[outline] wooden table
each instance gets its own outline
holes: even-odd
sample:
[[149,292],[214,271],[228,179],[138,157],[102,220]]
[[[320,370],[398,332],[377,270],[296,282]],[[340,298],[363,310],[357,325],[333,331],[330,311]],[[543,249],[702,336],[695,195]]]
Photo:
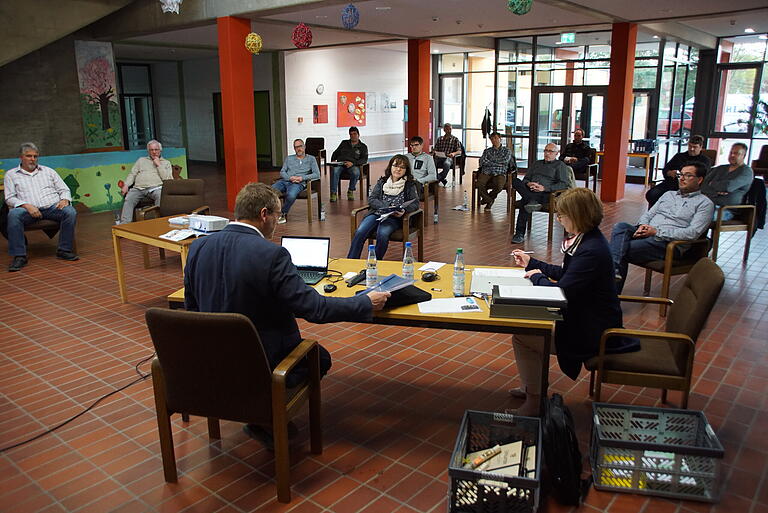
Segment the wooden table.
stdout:
[[173,229],[182,228],[178,226],[169,224],[168,220],[173,216],[164,217],[112,226],[112,237],[115,256],[115,262],[121,299],[123,303],[127,303],[127,294],[121,245],[122,239],[132,240],[146,245],[181,253],[182,272],[185,265],[189,246],[195,239],[194,237],[177,242],[163,239],[159,236]]
[[[555,322],[551,321],[490,317],[488,304],[478,299],[482,311],[471,313],[447,313],[433,314],[421,313],[417,304],[399,307],[374,313],[372,323],[379,324],[479,332],[538,335],[543,337],[547,356],[554,338]],[[438,270],[440,280],[428,283],[418,279],[414,285],[432,294],[434,298],[452,298],[452,265],[447,264]],[[356,291],[365,289],[364,283],[354,287],[347,287],[344,281],[336,281],[337,290],[331,293],[323,293],[323,286],[332,282],[327,277],[313,287],[322,295],[333,297],[352,297]],[[329,265],[329,270],[339,271],[343,274],[352,271],[356,273],[365,268],[366,262],[362,260],[344,259],[335,259]],[[380,279],[393,273],[400,275],[402,269],[401,262],[379,261],[378,270]],[[548,383],[549,357],[542,358],[542,404],[546,397]],[[183,305],[184,297],[183,288],[168,296],[168,300],[171,307]],[[468,266],[465,281],[465,292],[469,291],[472,268],[485,266]],[[422,263],[415,263],[415,269],[421,267]],[[417,271],[416,278],[422,274]]]
[[[645,162],[645,172],[644,185],[648,187],[650,175],[655,175],[655,164],[657,156],[657,152],[649,153],[638,153],[632,152],[627,154],[628,157],[632,157],[643,158]],[[596,152],[597,158],[597,162],[599,165],[600,158],[606,153],[603,151]]]

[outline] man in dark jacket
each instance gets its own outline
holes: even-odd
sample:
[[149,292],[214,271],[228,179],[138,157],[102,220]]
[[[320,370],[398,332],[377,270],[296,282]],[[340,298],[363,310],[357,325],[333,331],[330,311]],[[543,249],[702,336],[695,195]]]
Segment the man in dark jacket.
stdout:
[[574,138],[573,142],[567,144],[559,159],[572,168],[575,174],[581,174],[586,173],[587,167],[590,163],[591,149],[587,141],[583,139],[584,133],[582,129],[578,128],[573,132]]
[[332,155],[331,161],[342,163],[332,168],[330,186],[330,201],[334,202],[338,200],[338,192],[340,178],[342,171],[346,170],[349,175],[349,188],[347,194],[348,200],[353,200],[357,182],[360,179],[361,167],[368,162],[368,149],[366,145],[360,141],[360,136],[358,128],[353,126],[349,128],[350,139],[342,141]]
[[678,174],[685,164],[692,162],[699,162],[705,165],[707,172],[713,164],[706,155],[702,154],[704,141],[703,136],[699,135],[694,135],[689,139],[687,151],[678,153],[669,160],[663,169],[663,175],[664,181],[650,188],[645,196],[650,210],[665,192],[679,190],[678,179]]

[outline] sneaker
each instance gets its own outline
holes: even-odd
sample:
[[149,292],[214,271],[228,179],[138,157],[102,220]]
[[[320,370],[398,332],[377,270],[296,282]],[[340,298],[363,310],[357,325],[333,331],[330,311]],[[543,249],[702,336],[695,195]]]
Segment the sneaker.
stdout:
[[534,212],[539,211],[542,209],[542,205],[538,203],[529,203],[524,206],[524,207],[527,212],[530,213]]
[[524,241],[524,232],[519,232],[515,233],[511,241],[513,245],[514,244],[522,244]]
[[277,223],[279,224],[283,224],[287,222],[287,218],[285,214],[281,214],[278,219]]
[[337,202],[338,200],[338,195],[335,193],[331,193],[330,196],[330,202]]
[[12,262],[9,266],[8,272],[13,272],[20,271],[23,267],[27,265],[28,261],[27,256],[14,256]]
[[57,250],[56,255],[57,258],[69,261],[74,261],[79,260],[79,256],[73,252]]
[[354,196],[354,191],[351,191],[351,190],[347,192],[347,199],[351,201],[355,199]]

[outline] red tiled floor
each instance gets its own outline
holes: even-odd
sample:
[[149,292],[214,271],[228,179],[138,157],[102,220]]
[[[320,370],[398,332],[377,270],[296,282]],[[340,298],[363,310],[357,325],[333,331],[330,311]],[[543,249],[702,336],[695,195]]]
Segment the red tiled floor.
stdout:
[[[333,354],[334,366],[323,382],[324,454],[308,453],[306,419],[299,418],[300,437],[292,446],[293,501],[286,506],[275,502],[273,455],[242,433],[240,424],[222,421],[222,441],[209,442],[204,419],[172,420],[179,476],[177,484],[164,483],[157,439],[151,384],[145,380],[108,399],[58,431],[0,455],[0,502],[2,511],[161,511],[422,512],[445,511],[449,483],[446,469],[463,410],[470,408],[500,411],[517,406],[505,393],[518,379],[508,336],[346,323],[315,325],[300,321],[304,336],[320,340]],[[78,233],[79,263],[53,259],[54,243],[33,233],[30,242],[30,264],[20,273],[0,274],[0,447],[17,443],[83,410],[98,397],[137,378],[133,365],[152,353],[143,315],[146,308],[166,305],[165,296],[182,286],[179,256],[169,253],[164,262],[152,251],[150,269],[144,269],[139,244],[125,243],[127,281],[130,303],[119,303],[110,236],[111,213],[80,215]],[[748,264],[741,265],[743,234],[725,235],[717,262],[726,271],[726,285],[699,341],[690,405],[705,412],[726,449],[724,472],[725,492],[719,505],[592,491],[580,511],[597,512],[768,511],[768,455],[766,387],[768,383],[768,279],[763,269],[768,259],[768,235],[761,229],[754,238]],[[510,265],[507,216],[501,200],[490,213],[471,214],[449,210],[462,198],[462,188],[441,189],[440,224],[426,226],[425,258],[449,263],[457,245],[465,248],[468,264]],[[287,224],[278,226],[278,234],[331,235],[333,257],[345,256],[349,238],[348,210],[363,203],[342,198],[338,203],[326,204],[328,221],[306,224],[305,202],[297,202]],[[587,395],[587,375],[574,382],[562,375],[553,359],[550,376],[552,390],[564,394],[576,420],[582,451],[587,451],[591,402]],[[605,233],[617,221],[636,219],[644,209],[642,186],[628,185],[626,200],[606,205]],[[548,244],[544,216],[535,214],[534,229],[525,246],[543,260],[561,261],[558,232]],[[659,406],[659,391],[632,387],[605,386],[603,400]],[[192,163],[189,172],[207,179],[209,205],[224,215],[223,174],[213,166]],[[631,305],[625,309],[625,324],[632,328],[663,329],[664,322],[654,308]],[[629,295],[641,293],[643,273],[632,267],[625,290]],[[540,511],[575,511],[543,498]],[[402,245],[393,242],[387,257],[398,260]],[[654,275],[652,293],[658,293],[661,279]],[[373,175],[380,174],[384,164],[375,161]],[[673,392],[669,396],[674,405],[681,395]]]

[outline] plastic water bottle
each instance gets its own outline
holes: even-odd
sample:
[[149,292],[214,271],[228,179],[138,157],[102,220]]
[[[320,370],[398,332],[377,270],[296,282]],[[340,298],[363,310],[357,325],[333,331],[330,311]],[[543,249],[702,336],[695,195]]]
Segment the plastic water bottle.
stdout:
[[464,296],[465,282],[465,269],[463,249],[461,248],[457,248],[454,265],[453,278],[453,293],[455,297]]
[[319,216],[319,220],[321,221],[325,221],[326,219],[326,215],[325,204],[323,203],[321,203],[320,211]]
[[377,261],[375,251],[375,245],[370,243],[368,250],[367,264],[366,271],[366,287],[369,288],[374,286],[378,282]]
[[402,269],[402,278],[410,280],[414,279],[414,261],[411,242],[406,242],[405,246]]
[[438,214],[436,211],[433,216],[433,222],[434,224],[438,224],[439,218]]
[[463,197],[463,205],[464,209],[468,209],[468,205],[469,203],[468,198],[468,194],[466,190],[464,190]]

